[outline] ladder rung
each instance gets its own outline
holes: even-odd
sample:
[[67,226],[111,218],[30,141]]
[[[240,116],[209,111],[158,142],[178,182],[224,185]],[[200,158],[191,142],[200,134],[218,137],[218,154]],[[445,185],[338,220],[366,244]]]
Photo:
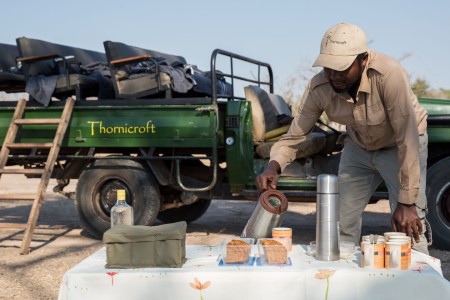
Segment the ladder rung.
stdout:
[[46,171],[44,169],[34,168],[32,169],[0,169],[0,174],[18,174],[31,175],[38,174],[42,174]]
[[33,200],[37,197],[36,196],[35,194],[0,194],[0,199],[1,201],[8,200]]
[[46,148],[52,148],[54,144],[52,143],[10,143],[4,146],[8,147],[6,148],[13,149],[26,149],[41,148],[39,149]]
[[0,228],[13,228],[24,229],[28,228],[28,224],[18,223],[0,223]]
[[49,118],[47,119],[18,119],[13,122],[16,124],[20,124],[24,125],[33,124],[37,125],[56,124],[60,124],[61,120],[62,119]]

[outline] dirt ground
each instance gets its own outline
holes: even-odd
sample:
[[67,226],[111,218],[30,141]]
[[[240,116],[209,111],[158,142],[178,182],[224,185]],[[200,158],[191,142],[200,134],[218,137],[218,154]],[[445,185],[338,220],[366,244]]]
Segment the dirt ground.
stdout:
[[[63,196],[52,192],[54,183],[50,182],[38,223],[31,245],[32,252],[27,255],[20,255],[20,247],[23,235],[22,230],[0,229],[0,295],[0,299],[17,299],[24,300],[57,299],[60,282],[65,272],[101,247],[103,242],[91,238],[86,232],[81,229],[76,212],[74,202]],[[255,206],[256,202],[241,201],[229,201],[215,200],[206,214],[188,226],[187,239],[187,244],[206,244],[210,245],[219,244],[224,237],[240,235]],[[283,226],[293,227],[293,242],[304,244],[315,239],[315,203],[290,203],[288,212],[283,216]],[[363,234],[374,233],[382,233],[390,230],[388,208],[388,202],[383,200],[375,204],[369,205],[363,217]],[[1,201],[0,206],[0,222],[25,222],[30,209],[30,203],[21,201]],[[5,174],[0,183],[0,189],[3,193],[11,191],[32,189],[34,184],[23,180],[13,179],[5,180]],[[431,255],[440,259],[445,278],[450,280],[450,251],[442,251],[430,248]],[[74,191],[75,181],[65,190]]]

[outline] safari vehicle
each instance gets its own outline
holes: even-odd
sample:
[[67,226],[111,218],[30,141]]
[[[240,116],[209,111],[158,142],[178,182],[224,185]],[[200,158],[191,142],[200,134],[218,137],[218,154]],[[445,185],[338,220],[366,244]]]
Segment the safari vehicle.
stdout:
[[[128,203],[134,207],[135,223],[150,225],[157,219],[163,222],[194,221],[206,213],[212,199],[256,200],[258,196],[254,179],[267,166],[270,147],[288,128],[290,113],[287,104],[274,93],[272,68],[269,64],[223,50],[217,49],[211,54],[208,91],[190,90],[185,93],[174,91],[170,77],[159,69],[154,56],[165,56],[183,61],[182,57],[174,56],[108,41],[104,43],[116,99],[87,100],[79,99],[75,102],[51,177],[57,179],[59,184],[53,190],[74,198],[81,223],[92,234],[99,239],[110,226],[110,209],[116,203],[116,189],[125,189]],[[450,100],[419,99],[429,113],[428,122],[429,147],[427,193],[429,204],[429,215],[435,246],[450,249],[450,180],[448,173],[450,167]],[[324,123],[319,123],[299,151],[298,157],[282,175],[277,186],[292,202],[315,201],[316,175],[337,173],[341,147],[335,143],[341,132]],[[43,165],[49,153],[48,149],[35,149],[31,151],[11,149],[8,164],[22,166],[26,169],[34,169]],[[67,100],[62,98],[46,107],[29,100],[25,110],[25,118],[59,118]],[[42,142],[54,137],[52,125],[41,127],[23,124],[15,141],[29,144]],[[16,102],[0,102],[0,141],[4,140],[15,109]],[[143,62],[152,63],[144,75],[133,78],[124,73],[130,65]],[[78,179],[75,193],[63,191],[71,179]],[[374,199],[387,198],[387,193],[381,189],[374,194]],[[206,79],[198,77],[197,83]],[[130,83],[125,80],[137,80]]]

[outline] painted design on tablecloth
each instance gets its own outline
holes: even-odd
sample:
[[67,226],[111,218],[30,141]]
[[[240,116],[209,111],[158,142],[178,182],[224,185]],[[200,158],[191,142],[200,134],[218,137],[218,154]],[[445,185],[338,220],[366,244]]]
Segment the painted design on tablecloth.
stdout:
[[386,273],[380,272],[371,272],[373,273],[368,273],[368,276],[371,277],[382,277],[384,276],[388,278],[390,277],[394,278],[395,277],[395,273],[391,273],[387,272]]
[[428,262],[420,261],[416,261],[416,264],[419,265],[423,266],[425,268],[432,268],[432,267]]
[[194,283],[189,283],[191,287],[195,289],[200,291],[200,300],[203,300],[202,290],[203,290],[207,288],[211,285],[211,281],[207,281],[202,284],[195,276],[194,281]]
[[327,280],[327,284],[325,296],[325,300],[329,299],[328,298],[329,286],[329,277],[331,277],[336,271],[337,270],[323,269],[319,269],[315,276],[315,278],[321,280],[325,279]]
[[118,272],[106,272],[107,275],[111,276],[111,281],[113,287],[114,284],[114,276],[118,274]]

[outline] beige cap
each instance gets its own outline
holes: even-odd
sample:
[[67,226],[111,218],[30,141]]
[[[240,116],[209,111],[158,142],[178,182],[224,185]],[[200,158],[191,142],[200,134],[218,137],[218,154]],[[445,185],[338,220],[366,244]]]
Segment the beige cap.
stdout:
[[339,71],[343,71],[350,67],[357,55],[367,51],[367,40],[364,31],[359,27],[355,25],[347,23],[340,23],[329,29],[324,35],[321,42],[320,54],[314,63],[312,67],[319,66]]

